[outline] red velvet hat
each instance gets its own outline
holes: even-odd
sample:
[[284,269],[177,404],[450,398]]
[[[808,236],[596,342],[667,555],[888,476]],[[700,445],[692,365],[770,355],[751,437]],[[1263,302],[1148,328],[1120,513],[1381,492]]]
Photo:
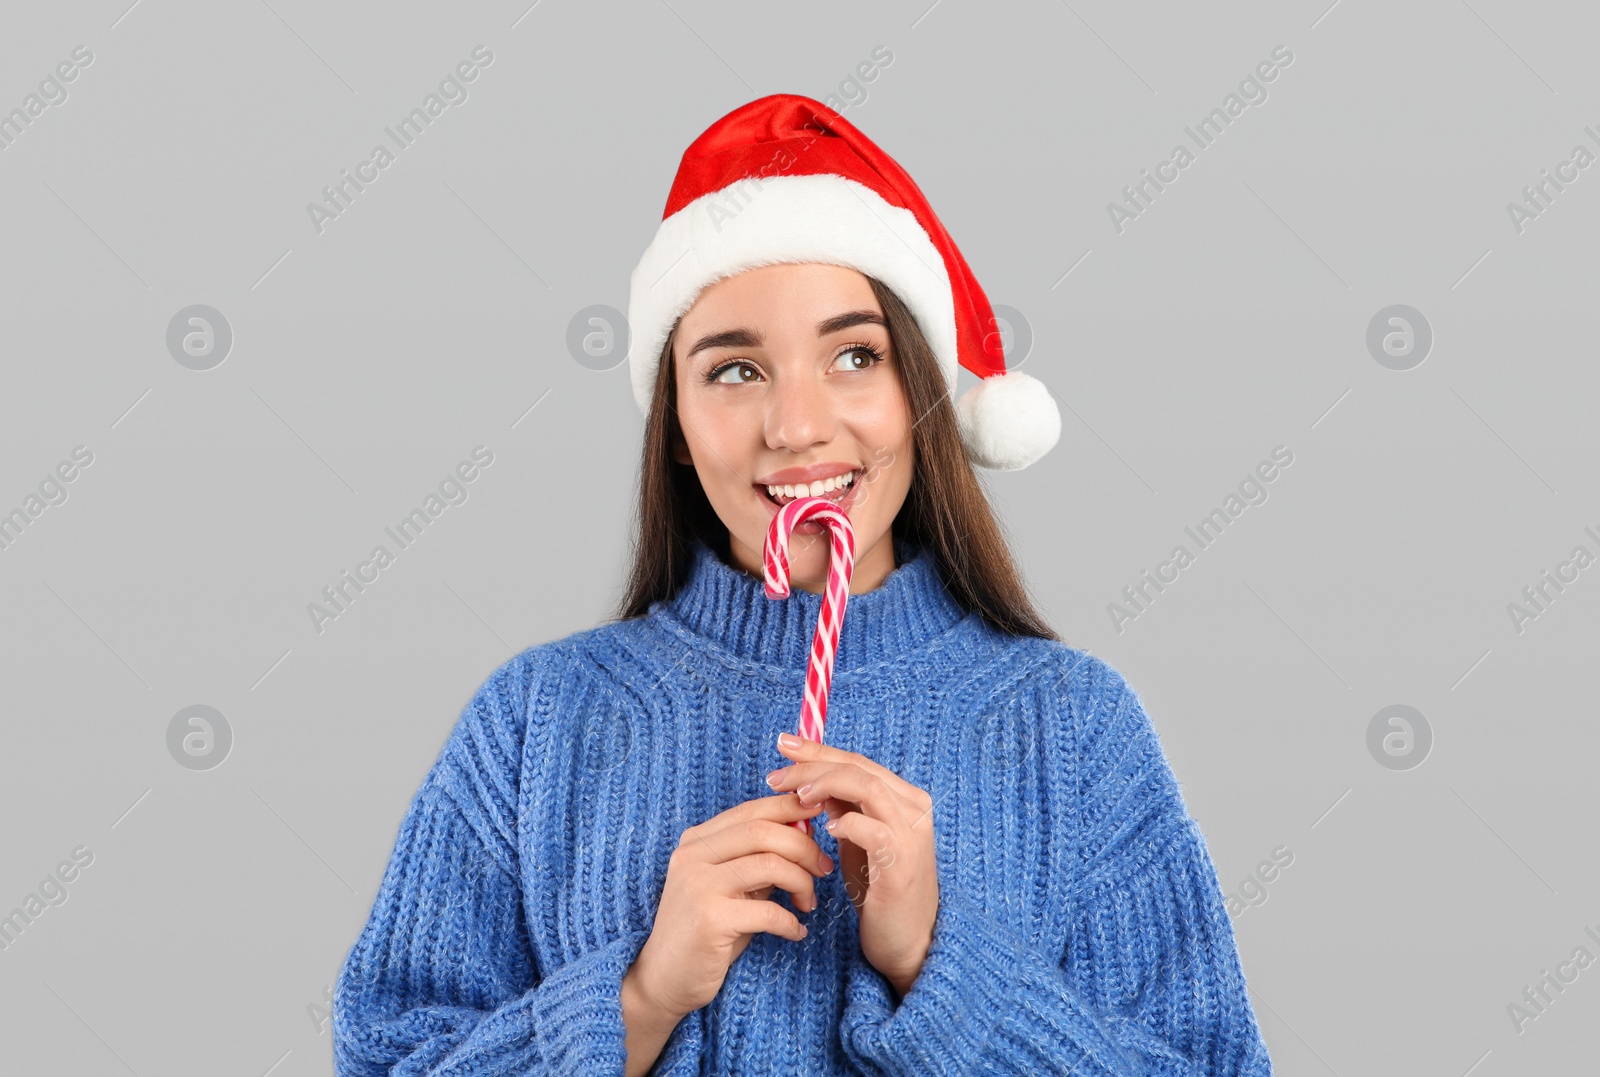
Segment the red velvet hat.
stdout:
[[959,399],[956,409],[963,442],[976,466],[992,470],[1020,470],[1042,457],[1058,441],[1061,424],[1056,402],[1042,383],[1023,372],[1006,370],[1000,335],[988,299],[953,241],[907,172],[839,114],[807,96],[778,93],[743,105],[713,124],[686,149],[667,201],[661,225],[632,274],[629,306],[631,382],[637,405],[647,414],[661,351],[674,324],[708,285],[753,267],[782,263],[814,262],[848,266],[885,283],[907,304],[932,348],[954,398],[959,363],[982,380]]

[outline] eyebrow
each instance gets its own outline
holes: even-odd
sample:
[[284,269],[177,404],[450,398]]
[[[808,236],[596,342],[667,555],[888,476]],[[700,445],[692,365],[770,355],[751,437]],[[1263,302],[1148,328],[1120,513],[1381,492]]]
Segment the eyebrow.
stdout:
[[[728,347],[760,348],[764,341],[764,334],[749,328],[741,327],[707,334],[698,340],[686,357],[691,359],[700,352],[708,349]],[[818,323],[817,334],[819,338],[859,325],[870,324],[888,328],[884,317],[876,311],[863,309],[844,312]]]

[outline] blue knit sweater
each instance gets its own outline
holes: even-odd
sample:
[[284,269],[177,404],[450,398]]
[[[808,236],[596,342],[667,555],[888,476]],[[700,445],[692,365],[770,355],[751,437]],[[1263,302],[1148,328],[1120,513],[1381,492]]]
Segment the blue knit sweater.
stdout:
[[[837,870],[816,882],[819,904],[800,943],[759,932],[733,964],[717,998],[678,1023],[652,1074],[812,1075],[1047,1074],[1190,1077],[1271,1074],[1213,864],[1135,691],[1102,659],[1052,641],[1005,636],[959,606],[941,583],[934,556],[895,540],[898,566],[877,589],[850,597],[836,659],[826,726],[827,743],[868,756],[933,795],[941,899],[930,950],[918,978],[902,1001],[860,952],[856,915]],[[626,1057],[619,984],[650,934],[670,856],[683,831],[744,800],[773,795],[763,776],[789,761],[775,749],[776,734],[795,729],[821,596],[796,589],[787,600],[767,599],[762,583],[698,544],[687,584],[643,617],[604,625],[528,649],[494,671],[465,708],[406,813],[370,916],[339,973],[332,1014],[337,1074],[621,1075]],[[815,825],[816,841],[838,863],[836,840]],[[769,898],[794,909],[781,888]]]

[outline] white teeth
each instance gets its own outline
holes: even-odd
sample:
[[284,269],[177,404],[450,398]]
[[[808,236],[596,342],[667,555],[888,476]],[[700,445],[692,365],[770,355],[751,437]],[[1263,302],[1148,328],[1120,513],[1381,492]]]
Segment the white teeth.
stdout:
[[807,484],[773,486],[766,486],[767,493],[775,499],[785,498],[790,499],[803,496],[820,497],[839,489],[851,485],[858,473],[853,471],[844,475]]

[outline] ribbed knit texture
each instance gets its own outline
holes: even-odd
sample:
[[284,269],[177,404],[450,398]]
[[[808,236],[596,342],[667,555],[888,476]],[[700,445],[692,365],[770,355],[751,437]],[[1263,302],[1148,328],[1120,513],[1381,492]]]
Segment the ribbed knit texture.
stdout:
[[[914,986],[900,1002],[860,952],[857,918],[837,870],[816,884],[820,908],[801,917],[811,932],[801,943],[759,932],[733,965],[717,998],[678,1023],[652,1074],[874,1075],[1035,1074],[1263,1077],[1270,1074],[1213,863],[1136,693],[1104,660],[1052,641],[1007,637],[962,610],[942,584],[932,555],[896,541],[898,566],[877,589],[850,597],[832,679],[826,742],[868,756],[932,794],[941,900],[931,948]],[[530,648],[495,670],[464,709],[405,816],[369,919],[340,971],[332,1012],[337,1074],[621,1075],[626,1057],[619,984],[650,934],[670,857],[683,831],[747,799],[772,796],[764,774],[787,763],[774,738],[795,728],[821,596],[798,590],[785,600],[767,599],[761,583],[698,544],[690,581],[647,615]],[[814,838],[838,864],[837,842],[818,824]],[[793,911],[787,891],[771,897]]]

